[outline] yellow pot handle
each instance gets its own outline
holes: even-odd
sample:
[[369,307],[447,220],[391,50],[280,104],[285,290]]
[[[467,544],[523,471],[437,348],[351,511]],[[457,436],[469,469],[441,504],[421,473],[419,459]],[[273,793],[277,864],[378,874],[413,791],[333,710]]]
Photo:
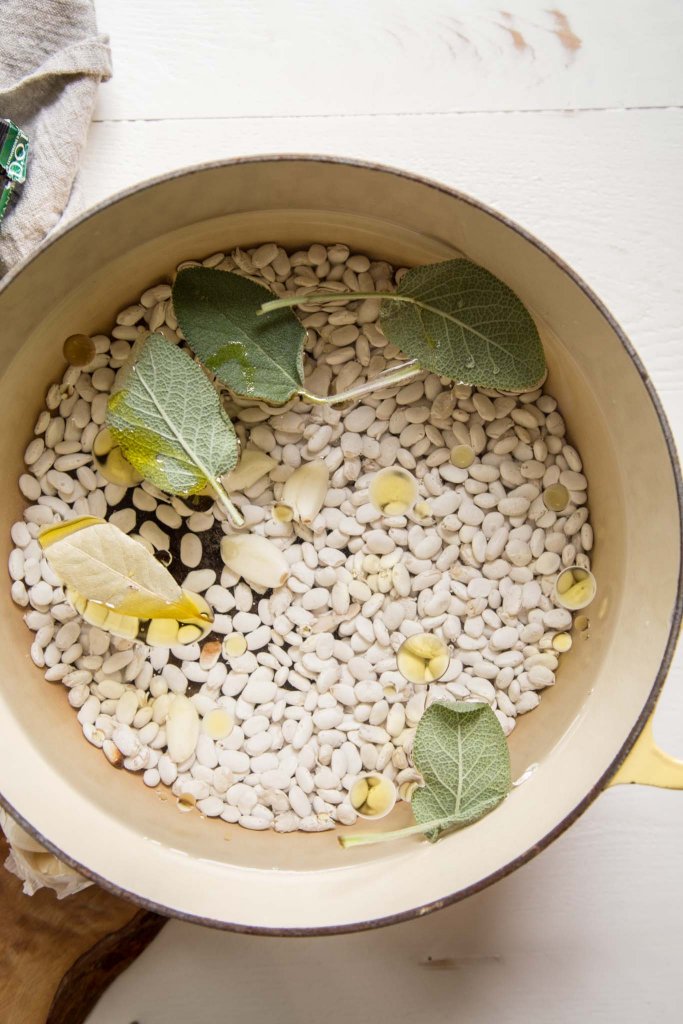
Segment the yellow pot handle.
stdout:
[[609,782],[608,786],[633,783],[671,789],[683,789],[683,760],[672,757],[661,750],[654,740],[652,718],[650,717],[626,759]]

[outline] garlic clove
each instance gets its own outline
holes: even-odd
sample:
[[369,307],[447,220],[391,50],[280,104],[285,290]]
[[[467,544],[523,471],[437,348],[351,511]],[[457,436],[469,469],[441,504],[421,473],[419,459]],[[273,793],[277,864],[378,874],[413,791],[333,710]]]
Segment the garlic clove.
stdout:
[[321,461],[303,464],[290,475],[284,485],[282,495],[282,503],[292,509],[295,518],[306,525],[310,525],[318,514],[323,506],[329,487],[329,471],[327,465]]
[[272,541],[255,534],[225,536],[221,543],[221,555],[226,566],[248,582],[264,588],[275,588],[282,585],[289,576],[289,565],[283,553]]
[[5,863],[5,868],[21,880],[26,894],[33,895],[42,888],[52,889],[61,898],[78,892],[93,884],[90,880],[85,878],[44,848],[19,826],[0,807],[0,836],[3,831],[9,843],[9,855]]
[[247,448],[242,453],[238,465],[234,470],[222,478],[222,483],[228,492],[243,491],[253,485],[258,480],[272,470],[277,464],[273,458],[258,449]]
[[182,695],[176,695],[170,704],[166,725],[166,733],[168,753],[169,757],[177,764],[181,763],[186,760],[194,753],[199,735],[200,725],[199,716],[194,704],[186,697]]
[[27,852],[36,853],[46,853],[45,847],[36,840],[20,826],[0,807],[0,827],[4,833],[8,841],[13,847],[21,849]]

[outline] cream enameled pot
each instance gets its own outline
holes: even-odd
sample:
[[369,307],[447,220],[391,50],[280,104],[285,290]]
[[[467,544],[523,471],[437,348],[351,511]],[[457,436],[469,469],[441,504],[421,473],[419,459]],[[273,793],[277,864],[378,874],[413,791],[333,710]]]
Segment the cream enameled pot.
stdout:
[[[314,835],[252,832],[182,813],[127,772],[117,772],[85,740],[62,687],[47,684],[29,657],[29,633],[9,595],[9,580],[0,590],[0,799],[9,812],[59,856],[105,886],[163,913],[236,929],[289,934],[352,930],[410,918],[475,892],[529,859],[574,821],[605,786],[616,780],[683,787],[683,763],[674,762],[654,747],[647,724],[671,658],[681,618],[681,480],[669,428],[642,366],[622,332],[586,286],[548,250],[501,216],[447,187],[384,168],[325,158],[269,157],[223,163],[165,177],[108,202],[44,245],[32,259],[3,282],[0,298],[0,426],[3,493],[0,540],[4,560],[10,549],[9,529],[23,505],[15,483],[45,390],[63,371],[61,348],[66,335],[110,330],[114,313],[171,271],[182,258],[275,240],[287,247],[337,241],[396,264],[418,264],[464,254],[508,282],[534,314],[542,335],[550,370],[547,388],[558,399],[589,476],[599,596],[590,609],[590,636],[562,658],[557,687],[545,693],[538,711],[520,720],[510,739],[514,778],[536,766],[501,806],[474,826],[432,845],[420,839],[343,851],[332,832]],[[405,804],[381,822],[362,824],[383,831],[409,818]]]

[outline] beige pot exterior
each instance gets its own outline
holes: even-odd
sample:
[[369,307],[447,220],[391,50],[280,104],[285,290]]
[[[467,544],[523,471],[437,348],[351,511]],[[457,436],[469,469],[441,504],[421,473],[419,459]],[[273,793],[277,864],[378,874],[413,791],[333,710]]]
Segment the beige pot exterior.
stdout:
[[[544,694],[539,710],[520,720],[510,739],[514,778],[537,766],[501,807],[480,822],[433,845],[417,839],[343,852],[332,832],[316,835],[259,833],[177,812],[173,802],[125,772],[115,772],[97,750],[86,743],[62,686],[47,684],[29,659],[29,633],[5,586],[0,591],[0,790],[3,804],[58,854],[108,886],[162,912],[240,929],[293,933],[361,928],[426,912],[474,891],[528,859],[573,821],[614,774],[651,712],[671,656],[680,619],[680,524],[675,457],[665,421],[642,368],[615,324],[584,286],[551,253],[493,212],[438,185],[382,168],[317,158],[273,157],[227,163],[161,179],[103,206],[47,245],[0,291],[0,459],[5,488],[0,535],[3,559],[10,551],[9,528],[23,507],[15,482],[46,387],[63,374],[62,342],[70,333],[110,331],[115,312],[172,270],[180,259],[276,240],[287,247],[339,240],[373,256],[408,265],[464,254],[505,280],[533,312],[542,335],[550,370],[547,387],[567,416],[570,436],[581,452],[589,480],[599,597],[590,609],[591,633],[563,657],[556,687]],[[375,827],[382,831],[409,819],[405,805]]]

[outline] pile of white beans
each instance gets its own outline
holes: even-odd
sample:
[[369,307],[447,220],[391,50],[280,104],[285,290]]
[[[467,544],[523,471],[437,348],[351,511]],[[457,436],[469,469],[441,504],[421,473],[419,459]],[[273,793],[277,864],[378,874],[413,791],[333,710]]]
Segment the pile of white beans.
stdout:
[[[12,529],[12,594],[34,635],[30,654],[49,682],[62,682],[87,739],[115,764],[140,773],[147,786],[169,785],[181,806],[252,829],[320,831],[357,820],[347,793],[363,770],[378,770],[397,783],[402,794],[419,778],[410,760],[414,731],[425,708],[436,698],[488,701],[508,735],[519,716],[537,707],[543,689],[554,684],[559,659],[553,639],[571,627],[572,615],[552,601],[555,578],[565,565],[588,566],[593,541],[581,458],[565,439],[565,425],[554,398],[541,391],[513,397],[473,389],[431,375],[365,397],[352,407],[310,406],[296,400],[276,409],[225,398],[242,441],[269,454],[276,466],[235,499],[251,530],[270,539],[284,551],[291,572],[285,586],[262,594],[220,564],[216,554],[220,538],[231,529],[218,505],[199,511],[145,483],[128,490],[105,481],[92,461],[92,444],[105,419],[107,395],[140,330],[156,330],[176,344],[180,339],[167,284],[162,282],[120,313],[110,336],[95,336],[96,358],[83,371],[72,367],[50,388],[26,454],[26,471],[18,481],[28,508]],[[84,513],[106,518],[156,552],[176,551],[170,569],[183,586],[202,593],[215,612],[214,640],[237,631],[246,637],[247,651],[227,658],[211,636],[196,645],[165,649],[114,638],[79,619],[42,554],[36,537],[42,526]],[[301,310],[307,332],[306,385],[314,392],[341,391],[396,364],[400,357],[378,328],[379,300],[366,299]],[[264,281],[279,294],[326,285],[338,291],[392,289],[397,278],[391,265],[349,252],[345,245],[317,245],[290,255],[271,242],[249,252],[213,255],[203,265],[237,270]],[[271,511],[291,470],[313,460],[325,460],[331,481],[323,507],[310,527],[277,521]],[[202,721],[212,711],[223,707],[235,722],[230,734],[216,741],[202,728],[193,756],[178,764],[168,754],[165,723],[176,694],[189,695]],[[452,651],[449,667],[437,684],[412,685],[397,671],[396,652],[404,639],[422,631],[439,635]],[[369,502],[368,485],[379,468],[403,466],[419,481],[421,512],[386,518]],[[558,481],[570,491],[570,504],[561,514],[546,509],[541,492]],[[470,444],[477,457],[467,470],[451,464],[451,448]]]

